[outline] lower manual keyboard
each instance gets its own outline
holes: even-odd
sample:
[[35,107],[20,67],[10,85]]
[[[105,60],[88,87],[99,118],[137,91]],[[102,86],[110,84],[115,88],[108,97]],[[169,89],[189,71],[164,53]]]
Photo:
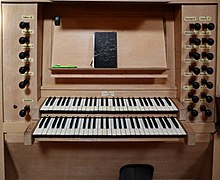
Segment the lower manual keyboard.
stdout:
[[113,117],[92,117],[88,116],[82,117],[77,116],[71,117],[53,117],[47,116],[49,117],[42,117],[36,127],[33,133],[34,137],[91,137],[121,137],[130,136],[128,137],[137,136],[182,136],[186,135],[186,133],[178,120],[174,117]]

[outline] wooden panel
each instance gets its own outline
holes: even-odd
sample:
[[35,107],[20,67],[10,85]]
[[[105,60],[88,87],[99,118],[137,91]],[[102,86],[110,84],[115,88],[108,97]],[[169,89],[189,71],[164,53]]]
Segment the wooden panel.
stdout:
[[9,143],[8,146],[11,155],[19,174],[19,178],[23,180],[30,179],[35,180],[39,179],[46,180],[51,179],[56,180],[60,179],[89,180],[114,180],[118,179],[120,167],[126,164],[133,163],[148,163],[153,165],[155,169],[154,179],[211,179],[211,154],[212,149],[209,143],[198,143],[194,146],[187,146],[182,143],[102,143],[83,143],[41,142],[42,143],[37,143],[32,146],[24,146],[23,144],[15,143]]

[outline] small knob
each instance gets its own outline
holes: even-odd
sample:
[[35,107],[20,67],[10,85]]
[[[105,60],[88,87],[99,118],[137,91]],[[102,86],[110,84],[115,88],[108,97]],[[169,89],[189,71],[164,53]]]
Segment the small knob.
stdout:
[[192,71],[195,75],[199,75],[200,73],[200,69],[198,67],[194,67],[192,64],[190,67],[189,65],[189,70]]
[[203,98],[207,101],[205,102],[211,103],[213,101],[213,97],[209,95],[208,96],[205,92],[201,92],[201,98]]
[[203,44],[207,44],[211,46],[214,44],[214,39],[210,38],[202,38],[202,42]]
[[212,114],[211,110],[207,109],[204,105],[201,105],[200,108],[201,111],[204,112],[207,117],[210,117]]
[[202,27],[205,31],[206,29],[210,30],[214,30],[215,26],[215,24],[213,23],[207,23],[209,24],[206,23],[201,25],[203,26]]
[[214,71],[212,67],[207,67],[206,65],[202,65],[201,69],[202,69],[203,72],[206,71],[206,73],[210,75],[213,74]]
[[19,88],[22,89],[24,89],[29,83],[29,79],[27,78],[25,78],[25,80],[20,82],[19,84]]
[[189,98],[191,98],[193,103],[198,103],[199,99],[199,97],[194,95],[194,93],[193,92],[189,92],[188,95]]
[[19,113],[20,117],[24,117],[28,114],[26,113],[30,111],[30,107],[31,106],[27,105],[23,108],[25,109],[20,110],[20,111]]
[[190,41],[191,45],[192,44],[198,45],[197,46],[201,44],[201,40],[198,38],[191,38]]
[[213,53],[211,53],[203,52],[202,55],[203,58],[207,58],[209,60],[213,60],[214,58],[214,57]]
[[189,56],[190,58],[194,58],[195,60],[199,60],[200,58],[200,54],[196,52],[189,52]]
[[201,29],[201,25],[198,23],[193,23],[195,24],[190,24],[190,30],[196,29],[194,30],[200,30]]
[[19,39],[19,43],[22,44],[29,43],[29,38],[27,37],[20,37]]
[[29,29],[30,25],[29,22],[20,21],[22,22],[19,23],[19,27],[22,29],[26,29],[24,28]]
[[20,52],[19,54],[19,58],[22,59],[29,57],[29,52],[27,51],[23,52]]
[[188,106],[187,111],[188,109],[188,113],[189,111],[193,117],[197,117],[198,115],[198,111],[194,109],[193,108],[192,106]]
[[205,86],[209,89],[212,89],[214,85],[213,84],[212,82],[208,81],[205,79],[201,79],[201,84],[203,85],[207,85]]
[[194,89],[198,89],[200,86],[200,84],[192,79],[189,79],[188,82],[190,86],[191,84]]
[[26,65],[19,68],[19,72],[20,74],[24,74],[29,71],[29,65],[26,64]]

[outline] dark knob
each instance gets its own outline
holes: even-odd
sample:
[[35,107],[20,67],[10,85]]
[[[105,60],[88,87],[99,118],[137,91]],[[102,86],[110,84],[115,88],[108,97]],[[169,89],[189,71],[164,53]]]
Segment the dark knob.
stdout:
[[190,52],[189,55],[190,58],[194,58],[195,60],[199,60],[200,58],[200,54],[196,52]]
[[26,66],[23,66],[19,68],[19,72],[20,74],[24,74],[25,72],[29,71],[29,65],[24,65]]
[[203,58],[205,58],[205,57],[209,60],[213,60],[214,56],[212,53],[203,52],[202,55]]
[[213,101],[213,97],[209,95],[208,96],[205,92],[201,92],[201,98],[205,98],[206,102],[211,103]]
[[190,29],[193,30],[191,29],[200,30],[201,29],[201,25],[198,23],[194,23],[196,24],[190,24]]
[[30,25],[29,22],[20,21],[22,22],[19,23],[19,27],[22,29],[26,29],[24,28],[29,29]]
[[29,52],[27,51],[23,52],[20,52],[19,54],[19,58],[22,59],[29,57]]
[[21,89],[24,89],[26,86],[27,85],[29,84],[29,79],[26,78],[25,80],[20,82],[19,85],[20,90]]
[[207,109],[204,105],[201,105],[200,108],[201,111],[204,112],[207,117],[210,117],[212,114],[211,110]]
[[30,107],[31,106],[27,105],[23,108],[25,109],[20,110],[19,114],[21,118],[22,117],[25,117],[28,111],[30,111]]
[[202,68],[201,66],[202,71],[206,71],[208,75],[209,73],[209,75],[213,74],[214,71],[212,67],[207,67],[206,65],[202,65]]
[[192,43],[196,45],[197,45],[197,46],[201,44],[201,40],[198,38],[191,38],[190,41],[191,45]]
[[210,38],[202,38],[202,42],[203,44],[207,44],[211,46],[212,45],[214,44],[214,39]]
[[201,70],[197,67],[194,67],[193,69],[192,67],[192,71],[195,75],[199,75],[200,71]]
[[202,24],[202,28],[205,29],[214,30],[215,26],[214,23],[208,23],[210,24],[205,23],[207,24]]
[[197,103],[199,101],[199,97],[194,95],[194,93],[193,92],[189,92],[188,95],[189,98],[191,98],[193,103]]
[[59,16],[55,16],[54,20],[55,26],[60,26],[61,17]]
[[190,112],[193,117],[197,117],[198,115],[198,111],[194,109],[193,108],[192,106],[188,106],[188,112]]
[[29,43],[29,38],[27,37],[20,37],[19,39],[19,43],[22,44]]
[[212,89],[214,85],[213,84],[213,83],[209,81],[209,82],[205,79],[201,79],[201,84],[203,85],[207,85],[205,86],[209,89]]
[[189,85],[192,85],[194,89],[198,89],[200,86],[200,84],[192,79],[189,79],[188,81]]

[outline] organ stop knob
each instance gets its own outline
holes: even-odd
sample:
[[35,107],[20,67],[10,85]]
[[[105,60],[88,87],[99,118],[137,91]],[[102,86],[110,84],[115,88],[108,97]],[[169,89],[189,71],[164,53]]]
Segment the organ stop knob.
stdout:
[[19,68],[19,72],[20,74],[24,74],[29,71],[29,65],[24,65],[26,66],[23,66]]
[[213,60],[214,58],[214,57],[213,53],[211,53],[203,52],[202,55],[203,58],[207,58],[209,60]]
[[210,117],[212,114],[211,110],[207,109],[204,105],[201,105],[200,108],[201,111],[204,112],[207,117]]
[[189,98],[191,98],[193,103],[198,103],[199,99],[199,97],[194,95],[194,93],[193,92],[189,92],[188,95]]
[[202,79],[201,82],[201,84],[206,86],[208,89],[212,89],[214,85],[213,84],[212,82],[205,80],[207,79]]
[[199,60],[200,58],[200,54],[196,52],[189,52],[189,56],[190,58],[194,58],[195,60]]
[[20,52],[19,54],[19,58],[22,59],[29,57],[29,52],[27,51],[23,51],[25,52]]
[[193,117],[197,117],[198,115],[198,111],[194,109],[193,108],[191,105],[190,106],[189,105],[187,109],[189,113],[190,112]]
[[22,22],[19,23],[19,27],[22,29],[26,29],[24,28],[29,29],[30,25],[29,22],[20,21]]
[[20,110],[20,111],[19,113],[20,117],[24,117],[28,114],[26,113],[30,111],[30,107],[31,106],[27,105],[23,108],[25,109]]
[[201,98],[205,98],[206,102],[211,103],[213,101],[213,97],[209,95],[208,96],[205,92],[201,92]]
[[19,84],[19,88],[22,89],[24,89],[29,83],[29,79],[27,78],[25,78],[25,80],[20,82]]
[[194,89],[198,89],[200,86],[199,82],[194,81],[196,80],[190,79],[189,78],[188,82],[190,86],[191,84]]
[[202,24],[202,28],[205,30],[206,29],[210,30],[214,30],[215,26],[215,24],[213,23],[207,23],[209,24],[206,23],[204,24]]
[[29,38],[27,37],[20,37],[19,39],[19,43],[22,44],[29,43]]
[[195,24],[190,24],[190,30],[194,30],[192,29],[196,30],[200,30],[201,28],[201,24],[197,23],[193,23]]

